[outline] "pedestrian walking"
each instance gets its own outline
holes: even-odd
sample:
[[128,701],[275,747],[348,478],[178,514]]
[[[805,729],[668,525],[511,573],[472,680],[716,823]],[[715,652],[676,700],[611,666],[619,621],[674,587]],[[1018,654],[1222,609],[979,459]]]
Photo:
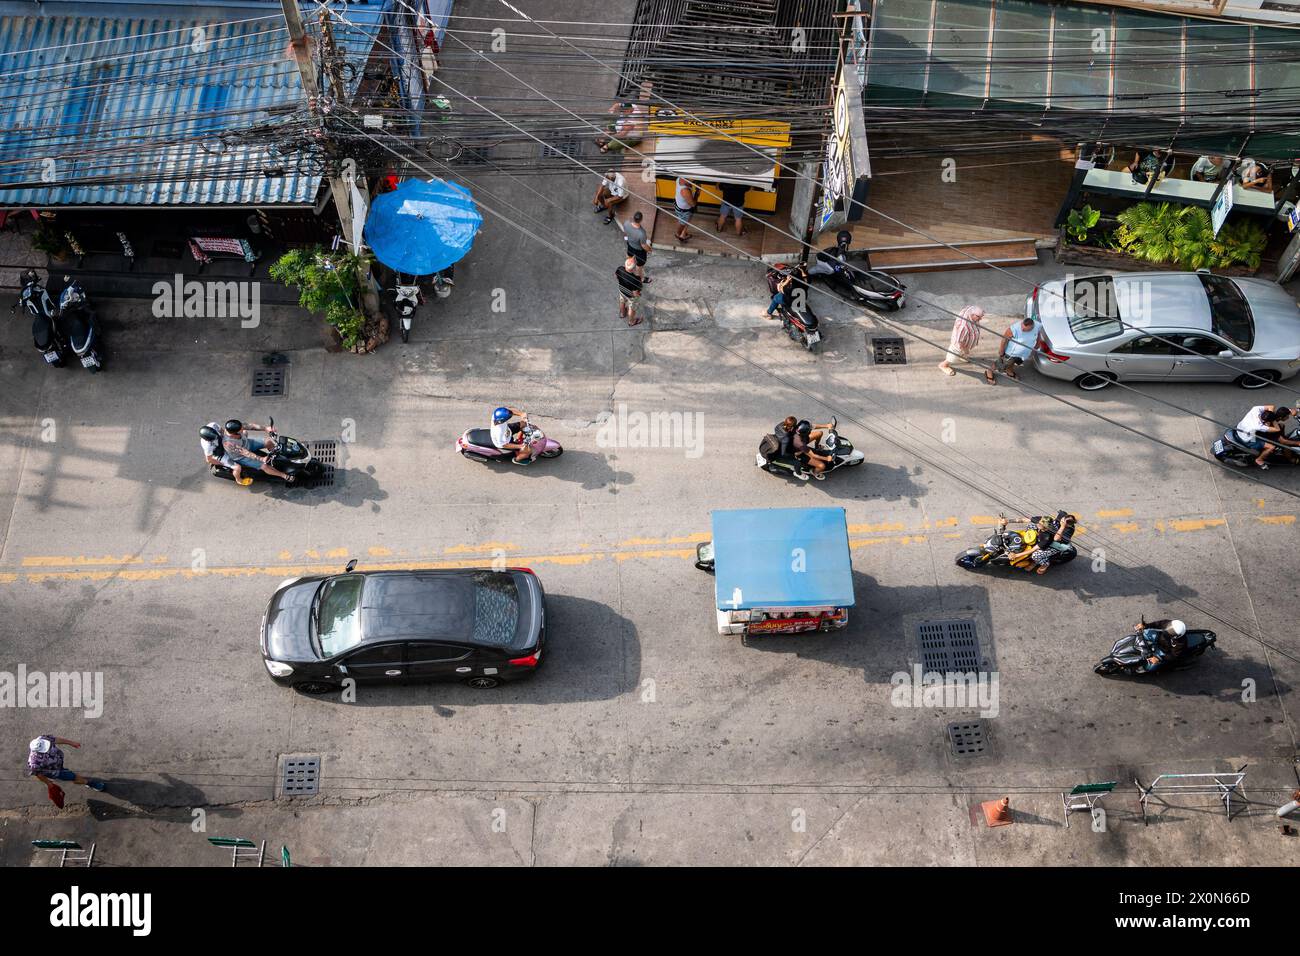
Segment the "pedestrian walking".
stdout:
[[1018,379],[1017,367],[1025,363],[1032,354],[1037,345],[1038,331],[1037,323],[1031,317],[1027,316],[1021,320],[1009,326],[1003,334],[998,357],[993,368],[984,370],[986,381],[990,384],[996,384],[996,374],[1001,373],[1012,379]]
[[688,227],[697,206],[701,188],[691,183],[684,175],[676,178],[675,193],[675,208],[678,225],[675,236],[681,242],[689,241],[691,234]]
[[638,301],[642,293],[642,278],[636,273],[637,266],[635,256],[629,255],[622,266],[614,271],[619,285],[620,307],[620,317],[625,318],[629,327],[638,325],[642,320],[637,314]]
[[47,733],[30,741],[27,768],[28,774],[45,784],[50,798],[57,806],[62,807],[63,791],[56,781],[76,783],[100,792],[105,791],[106,785],[102,780],[82,776],[64,767],[64,757],[60,745],[80,749],[81,743]]
[[715,228],[717,232],[722,232],[729,217],[734,217],[735,232],[738,237],[746,232],[743,222],[743,205],[748,188],[745,184],[725,183],[721,187],[721,203],[719,215]]
[[614,221],[613,207],[627,200],[628,192],[624,176],[615,170],[611,170],[605,173],[593,199],[593,212],[598,213],[605,212],[604,224],[608,224]]
[[636,211],[630,219],[622,220],[621,227],[626,241],[627,255],[635,259],[637,275],[646,283],[654,281],[646,276],[645,270],[648,254],[652,247],[647,231],[643,224],[643,215],[641,211]]
[[983,308],[974,305],[964,307],[958,314],[951,333],[949,346],[945,358],[940,362],[938,367],[948,377],[956,374],[950,365],[954,362],[967,361],[980,339],[981,327],[980,323],[986,314]]

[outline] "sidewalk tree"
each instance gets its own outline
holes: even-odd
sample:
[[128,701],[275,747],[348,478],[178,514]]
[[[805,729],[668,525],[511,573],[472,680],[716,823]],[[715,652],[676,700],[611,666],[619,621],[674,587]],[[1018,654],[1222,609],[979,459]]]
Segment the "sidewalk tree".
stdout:
[[343,251],[330,252],[318,246],[312,248],[290,250],[272,265],[269,271],[271,278],[298,291],[300,306],[311,312],[324,314],[326,322],[336,330],[344,348],[357,352],[370,352],[386,339],[386,320],[373,321],[368,319],[362,305],[362,290],[358,275],[367,274],[371,262],[370,258]]

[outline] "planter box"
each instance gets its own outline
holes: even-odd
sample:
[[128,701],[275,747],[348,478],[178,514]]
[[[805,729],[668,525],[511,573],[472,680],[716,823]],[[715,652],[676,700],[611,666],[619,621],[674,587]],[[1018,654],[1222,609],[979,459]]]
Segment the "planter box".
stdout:
[[[1173,263],[1152,263],[1134,258],[1125,253],[1100,247],[1080,245],[1068,241],[1063,231],[1056,248],[1055,257],[1057,263],[1082,266],[1107,271],[1132,272],[1151,271],[1188,271]],[[1213,274],[1227,276],[1254,276],[1259,270],[1239,266],[1225,269],[1212,269]]]

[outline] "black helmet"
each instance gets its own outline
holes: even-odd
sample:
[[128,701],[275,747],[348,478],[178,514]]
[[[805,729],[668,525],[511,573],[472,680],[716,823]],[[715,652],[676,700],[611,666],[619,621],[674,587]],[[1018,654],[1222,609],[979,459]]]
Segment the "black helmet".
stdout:
[[243,429],[243,425],[241,421],[235,419],[231,419],[225,422],[224,429],[229,434],[237,434]]
[[796,431],[802,436],[806,438],[810,433],[812,429],[811,423],[806,420],[800,420],[796,426]]
[[220,440],[221,436],[216,430],[210,426],[206,425],[199,429],[200,437],[204,440],[210,442],[216,442]]
[[850,245],[853,237],[851,232],[848,230],[842,230],[837,233],[836,240],[838,245],[842,247]]

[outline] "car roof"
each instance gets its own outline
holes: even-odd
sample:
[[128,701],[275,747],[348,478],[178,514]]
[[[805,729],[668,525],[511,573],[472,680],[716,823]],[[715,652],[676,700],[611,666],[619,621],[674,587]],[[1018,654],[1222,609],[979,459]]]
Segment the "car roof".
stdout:
[[1209,332],[1212,328],[1209,301],[1200,279],[1195,273],[1147,273],[1116,275],[1112,276],[1120,309],[1120,319],[1128,325],[1136,328],[1171,327]]
[[463,643],[472,637],[474,621],[474,581],[470,575],[428,572],[367,573],[361,599],[361,630],[366,644],[394,640],[445,640]]

